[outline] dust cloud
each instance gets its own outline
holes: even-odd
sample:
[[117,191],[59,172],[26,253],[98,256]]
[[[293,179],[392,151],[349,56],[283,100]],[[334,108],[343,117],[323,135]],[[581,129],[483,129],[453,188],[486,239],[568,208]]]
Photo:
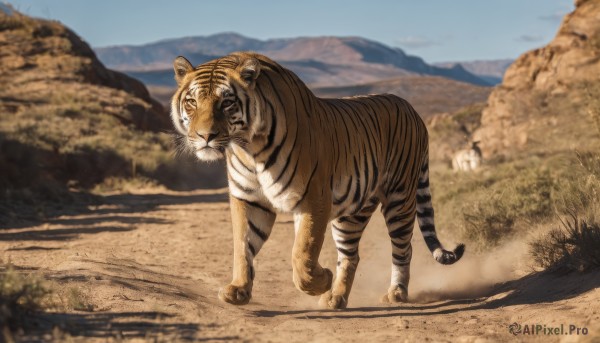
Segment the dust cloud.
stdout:
[[[514,279],[524,274],[527,267],[527,242],[523,240],[510,242],[487,252],[474,253],[467,243],[466,253],[460,261],[453,265],[441,265],[434,260],[427,248],[419,229],[416,225],[412,241],[413,249],[413,257],[411,265],[411,280],[409,286],[409,301],[413,303],[423,303],[443,300],[464,299],[471,299],[487,295],[495,284]],[[385,294],[390,283],[391,261],[391,246],[383,218],[378,211],[373,217],[361,241],[361,259],[354,285],[349,301],[349,307],[378,305],[381,296]],[[440,239],[446,249],[454,249],[458,239],[442,235]]]

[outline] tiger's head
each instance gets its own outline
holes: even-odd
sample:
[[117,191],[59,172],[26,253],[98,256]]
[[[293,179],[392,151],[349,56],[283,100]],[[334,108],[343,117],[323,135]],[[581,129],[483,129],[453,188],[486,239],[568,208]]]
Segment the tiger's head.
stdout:
[[259,111],[254,96],[256,81],[260,73],[260,62],[253,55],[245,53],[236,53],[200,65],[195,68],[186,58],[179,56],[174,61],[174,70],[178,88],[172,100],[171,107],[171,116],[177,132],[181,134],[184,148],[194,153],[200,160],[213,161],[224,157],[225,148],[233,142],[243,145],[249,141],[254,133],[252,125],[256,115]]

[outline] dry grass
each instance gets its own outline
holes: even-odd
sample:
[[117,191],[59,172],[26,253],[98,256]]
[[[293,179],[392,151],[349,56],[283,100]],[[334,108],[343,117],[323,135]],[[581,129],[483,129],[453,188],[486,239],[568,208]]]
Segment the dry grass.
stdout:
[[0,57],[0,83],[7,86],[0,88],[0,187],[0,225],[16,219],[43,219],[56,207],[69,207],[86,198],[78,196],[93,189],[107,191],[131,189],[141,184],[160,184],[173,189],[189,189],[203,187],[221,187],[226,179],[224,173],[175,158],[174,147],[170,133],[171,124],[167,113],[151,98],[142,84],[121,74],[105,69],[95,57],[92,50],[72,32],[57,22],[31,18],[17,14],[9,17],[0,13],[0,41],[6,42]]
[[442,226],[453,228],[455,232],[471,242],[473,247],[479,250],[498,245],[521,231],[525,231],[535,222],[543,221],[553,215],[553,204],[556,193],[556,181],[546,164],[540,160],[532,159],[528,161],[507,161],[486,166],[477,173],[454,173],[445,166],[439,166],[432,171],[432,185],[437,217]]
[[585,220],[578,218],[574,211],[572,212],[569,219],[562,220],[561,227],[553,229],[538,239],[530,243],[530,253],[536,265],[550,271],[575,271],[584,272],[600,267],[600,224],[596,223],[589,223]]
[[14,330],[21,328],[27,324],[27,317],[39,310],[43,307],[44,300],[50,291],[45,287],[40,279],[33,275],[28,275],[17,271],[9,265],[4,265],[0,267],[0,322],[5,335],[7,329]]

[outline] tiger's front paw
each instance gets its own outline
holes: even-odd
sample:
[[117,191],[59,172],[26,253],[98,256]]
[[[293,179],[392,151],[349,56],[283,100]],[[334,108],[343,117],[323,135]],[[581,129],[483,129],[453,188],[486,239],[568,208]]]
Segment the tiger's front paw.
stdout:
[[393,303],[408,302],[408,292],[406,287],[400,284],[399,285],[391,286],[386,294],[385,293],[381,299],[381,302],[386,303]]
[[246,289],[246,288],[230,284],[225,286],[219,290],[218,296],[220,300],[231,304],[238,305],[244,305],[248,303],[251,297],[251,291]]
[[345,309],[347,305],[347,301],[343,295],[334,295],[331,291],[327,291],[327,292],[322,294],[319,301],[319,307],[326,309]]

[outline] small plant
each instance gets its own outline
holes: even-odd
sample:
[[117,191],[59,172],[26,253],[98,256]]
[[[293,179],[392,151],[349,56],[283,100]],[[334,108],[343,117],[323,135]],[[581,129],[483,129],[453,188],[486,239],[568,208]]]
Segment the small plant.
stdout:
[[67,297],[69,307],[75,310],[80,311],[92,312],[94,309],[94,305],[90,303],[87,296],[77,288],[73,287],[74,288],[70,288]]
[[4,327],[0,329],[4,330],[8,327],[10,329],[15,329],[21,327],[25,324],[27,316],[41,309],[44,300],[49,293],[48,289],[45,288],[41,280],[31,275],[25,275],[16,271],[10,266],[2,266],[0,269],[0,322]]
[[553,229],[539,239],[530,243],[530,252],[536,264],[541,267],[547,270],[558,271],[578,271],[583,272],[600,267],[600,225],[597,223],[588,223],[587,221],[579,219],[575,213],[571,211],[569,215],[570,219],[561,220],[561,227]]

